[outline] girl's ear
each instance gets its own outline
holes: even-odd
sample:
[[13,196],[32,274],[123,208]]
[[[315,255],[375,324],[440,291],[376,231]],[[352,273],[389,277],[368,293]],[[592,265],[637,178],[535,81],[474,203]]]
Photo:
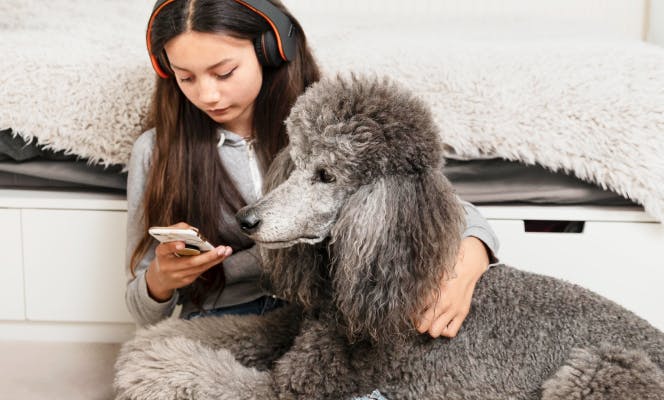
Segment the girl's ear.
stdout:
[[331,234],[332,280],[334,298],[351,339],[370,338],[377,341],[393,341],[414,328],[411,318],[420,313],[426,299],[438,285],[444,274],[449,273],[454,266],[460,243],[463,224],[462,210],[447,180],[440,171],[431,171],[419,175],[391,176],[360,188],[346,203]]

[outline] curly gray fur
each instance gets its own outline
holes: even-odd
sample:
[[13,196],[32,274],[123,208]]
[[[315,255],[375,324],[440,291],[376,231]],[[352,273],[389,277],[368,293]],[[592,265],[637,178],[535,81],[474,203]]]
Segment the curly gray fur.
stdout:
[[273,291],[293,304],[262,316],[202,318],[189,321],[169,320],[137,333],[137,337],[124,345],[117,363],[116,387],[119,399],[348,399],[378,390],[389,399],[664,399],[664,334],[629,311],[577,285],[499,265],[486,272],[476,286],[470,313],[456,339],[434,339],[418,333],[409,320],[443,275],[451,273],[460,239],[463,214],[443,173],[439,137],[426,106],[411,93],[388,80],[362,77],[336,78],[319,81],[298,100],[287,122],[291,141],[287,149],[277,157],[266,178],[267,196],[237,213],[239,221],[264,250],[264,265]]
[[[332,294],[334,305],[350,339],[372,338],[377,341],[394,341],[413,329],[411,317],[424,307],[423,301],[432,293],[440,280],[453,267],[462,229],[462,211],[455,199],[452,188],[441,172],[443,159],[440,140],[427,106],[412,94],[386,79],[365,80],[352,77],[347,81],[339,78],[334,85],[318,85],[307,93],[308,100],[295,104],[287,123],[291,145],[278,157],[266,179],[267,196],[243,212],[261,214],[264,226],[251,237],[264,244],[274,232],[264,232],[272,227],[281,240],[290,235],[306,236],[307,224],[330,228],[317,235],[328,240],[320,246],[296,245],[292,248],[265,251],[266,265],[270,265],[270,279],[276,292],[290,300],[310,306],[316,298],[319,307],[326,292]],[[332,212],[315,212],[315,206],[299,201],[305,210],[294,210],[283,197],[309,199],[318,203],[330,202]],[[324,169],[336,180],[311,185],[320,169]],[[274,204],[280,204],[278,211],[280,219],[270,219]],[[288,183],[275,188],[290,176]],[[325,291],[325,282],[333,287]],[[445,238],[437,242],[432,237]]]

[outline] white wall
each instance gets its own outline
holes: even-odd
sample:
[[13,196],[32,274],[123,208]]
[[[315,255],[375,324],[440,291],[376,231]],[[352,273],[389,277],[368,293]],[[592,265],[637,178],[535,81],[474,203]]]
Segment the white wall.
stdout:
[[649,0],[649,10],[650,18],[648,28],[647,39],[648,41],[664,47],[664,0]]
[[589,29],[607,33],[624,38],[642,40],[645,35],[645,17],[648,1],[662,3],[664,0],[333,0],[329,1],[311,0],[282,0],[299,20],[306,20],[308,15],[315,14],[330,15],[330,19],[337,15],[365,15],[367,19],[384,15],[397,15],[404,18],[423,17],[446,19],[464,19],[507,22],[528,20],[545,21],[550,23],[582,25]]
[[[315,14],[320,16],[346,14],[365,15],[369,18],[373,15],[399,15],[405,18],[423,16],[437,18],[465,18],[491,20],[517,20],[532,19],[563,23],[578,23],[626,38],[647,40],[664,46],[664,0],[327,0],[282,0],[301,22],[306,22],[308,16]],[[154,0],[143,0],[147,14],[154,4]],[[650,10],[650,20],[646,14]]]

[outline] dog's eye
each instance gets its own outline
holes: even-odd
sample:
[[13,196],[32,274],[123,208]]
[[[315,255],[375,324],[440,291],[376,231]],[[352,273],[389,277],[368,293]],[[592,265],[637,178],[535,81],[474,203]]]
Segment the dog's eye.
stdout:
[[336,178],[328,173],[325,169],[321,168],[316,171],[316,180],[317,180],[324,183],[329,183],[334,182]]

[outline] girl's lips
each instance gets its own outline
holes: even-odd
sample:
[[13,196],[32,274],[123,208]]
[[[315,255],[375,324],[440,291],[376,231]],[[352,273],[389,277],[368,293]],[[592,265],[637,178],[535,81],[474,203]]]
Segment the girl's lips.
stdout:
[[208,110],[209,113],[216,116],[221,115],[222,115],[227,112],[230,108],[231,107],[225,107],[227,108],[222,108],[218,109]]

